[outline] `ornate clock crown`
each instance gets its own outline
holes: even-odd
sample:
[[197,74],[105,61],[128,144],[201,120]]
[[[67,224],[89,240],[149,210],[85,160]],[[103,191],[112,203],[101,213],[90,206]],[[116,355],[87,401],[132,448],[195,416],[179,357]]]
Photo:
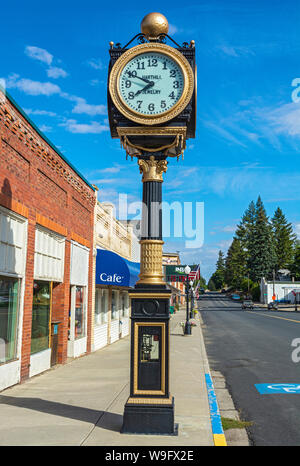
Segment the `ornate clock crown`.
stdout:
[[169,25],[167,20],[165,16],[157,12],[153,12],[146,15],[143,19],[141,23],[141,32],[145,35],[148,40],[155,40],[161,35],[168,34],[169,29]]

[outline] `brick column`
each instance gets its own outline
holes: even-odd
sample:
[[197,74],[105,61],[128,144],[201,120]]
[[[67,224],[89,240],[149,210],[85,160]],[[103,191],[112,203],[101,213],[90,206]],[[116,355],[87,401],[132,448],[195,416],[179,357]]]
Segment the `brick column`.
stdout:
[[22,382],[29,378],[29,377],[31,346],[32,315],[33,291],[34,267],[35,236],[35,213],[30,212],[28,220],[28,234],[26,264],[25,287],[24,296],[23,319],[22,336],[21,359],[21,373],[20,380]]

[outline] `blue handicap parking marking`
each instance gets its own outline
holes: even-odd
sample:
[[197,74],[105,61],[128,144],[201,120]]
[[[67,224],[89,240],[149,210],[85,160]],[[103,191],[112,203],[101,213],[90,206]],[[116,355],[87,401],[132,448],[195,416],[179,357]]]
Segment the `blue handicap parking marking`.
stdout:
[[255,384],[256,389],[257,389],[260,394],[288,394],[286,393],[293,394],[300,394],[300,384],[294,383],[287,383],[275,384],[277,383],[271,384],[266,383],[264,384]]

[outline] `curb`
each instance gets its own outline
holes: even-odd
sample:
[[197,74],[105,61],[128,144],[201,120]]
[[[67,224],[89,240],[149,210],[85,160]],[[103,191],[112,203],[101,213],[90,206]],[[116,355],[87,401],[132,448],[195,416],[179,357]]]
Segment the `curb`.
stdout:
[[205,377],[208,395],[210,410],[211,423],[213,435],[214,445],[217,446],[227,446],[227,444],[225,436],[222,425],[220,413],[217,401],[211,376],[211,375],[206,372]]
[[227,446],[226,440],[222,425],[220,413],[216,396],[210,371],[210,368],[207,356],[202,330],[202,326],[203,322],[199,310],[198,311],[198,318],[200,325],[201,345],[202,349],[203,359],[205,374],[205,379],[208,397],[210,413],[211,425],[213,436],[214,446]]

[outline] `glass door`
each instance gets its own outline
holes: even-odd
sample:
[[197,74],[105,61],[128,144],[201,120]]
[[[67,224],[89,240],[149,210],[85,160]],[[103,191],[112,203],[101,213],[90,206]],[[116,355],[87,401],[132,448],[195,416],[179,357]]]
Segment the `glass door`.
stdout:
[[32,324],[31,343],[31,354],[39,352],[49,348],[50,344],[50,324],[51,302],[51,282],[38,281],[34,281],[33,292]]

